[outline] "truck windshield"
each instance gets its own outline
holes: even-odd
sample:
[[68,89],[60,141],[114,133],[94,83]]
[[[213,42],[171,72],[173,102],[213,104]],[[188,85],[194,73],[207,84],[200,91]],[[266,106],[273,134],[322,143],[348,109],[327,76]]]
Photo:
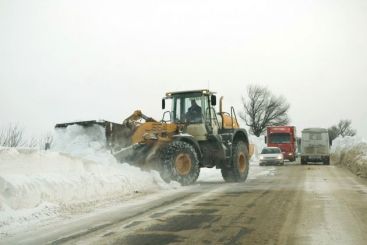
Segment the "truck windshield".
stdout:
[[290,135],[291,134],[285,133],[273,133],[272,135],[271,133],[269,137],[270,143],[290,143],[291,138]]
[[202,122],[203,113],[202,109],[204,105],[204,101],[201,95],[199,96],[182,96],[174,98],[173,110],[174,122],[177,122],[184,123],[182,122],[200,123]]
[[309,139],[312,140],[322,140],[322,134],[320,133],[310,133],[309,135]]
[[303,140],[308,141],[306,140],[315,141],[328,140],[328,134],[323,132],[310,132],[308,133],[304,133]]
[[263,148],[262,152],[260,153],[263,154],[272,154],[281,153],[281,150],[278,148]]

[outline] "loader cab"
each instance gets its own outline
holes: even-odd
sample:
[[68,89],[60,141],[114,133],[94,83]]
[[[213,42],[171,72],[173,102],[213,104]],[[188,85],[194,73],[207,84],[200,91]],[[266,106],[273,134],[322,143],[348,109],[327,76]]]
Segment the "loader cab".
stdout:
[[170,111],[171,122],[177,124],[187,125],[185,132],[193,136],[198,140],[207,140],[207,134],[217,134],[218,132],[219,125],[216,113],[214,107],[216,104],[216,97],[214,93],[207,90],[198,90],[194,91],[187,91],[166,93],[166,97],[162,101],[162,108],[165,109],[165,99],[171,99],[171,113]]

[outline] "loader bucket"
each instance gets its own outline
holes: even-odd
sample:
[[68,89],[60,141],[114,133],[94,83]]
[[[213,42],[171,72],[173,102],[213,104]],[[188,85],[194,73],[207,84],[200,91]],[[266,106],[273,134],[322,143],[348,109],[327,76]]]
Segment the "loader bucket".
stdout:
[[101,120],[92,120],[90,121],[82,121],[56,124],[55,127],[56,129],[61,128],[66,128],[72,125],[79,125],[83,127],[91,127],[97,125],[103,127],[105,131],[106,141],[106,145],[113,151],[119,150],[123,148],[127,147],[131,145],[131,136],[133,132],[132,130],[124,125],[112,122]]

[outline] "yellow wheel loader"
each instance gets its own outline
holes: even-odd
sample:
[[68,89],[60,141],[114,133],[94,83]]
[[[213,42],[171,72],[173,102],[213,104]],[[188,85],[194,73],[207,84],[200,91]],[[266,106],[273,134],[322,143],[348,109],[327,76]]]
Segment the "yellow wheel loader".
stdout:
[[162,100],[162,110],[166,109],[166,103],[171,102],[171,109],[164,112],[162,121],[158,121],[146,116],[140,111],[136,111],[121,124],[104,121],[88,121],[57,124],[55,128],[64,128],[70,125],[76,124],[88,127],[97,124],[104,128],[106,133],[107,145],[118,160],[136,165],[144,169],[153,169],[158,170],[162,178],[168,182],[173,180],[185,185],[193,184],[197,179],[202,167],[215,167],[220,169],[225,182],[242,182],[246,180],[249,169],[249,142],[246,130],[239,127],[233,106],[228,114],[222,111],[222,97],[219,104],[219,113],[215,108],[217,101],[215,93],[205,89],[192,91],[169,92]]

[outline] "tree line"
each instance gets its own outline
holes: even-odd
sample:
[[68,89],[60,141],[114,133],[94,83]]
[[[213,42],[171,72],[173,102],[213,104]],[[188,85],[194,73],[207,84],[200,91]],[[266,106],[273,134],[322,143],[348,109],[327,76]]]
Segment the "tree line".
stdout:
[[[241,118],[249,128],[250,133],[258,137],[263,134],[268,126],[281,126],[290,124],[290,119],[288,113],[290,105],[284,96],[276,96],[266,87],[255,85],[250,85],[247,87],[246,96],[242,96],[242,102],[243,108],[239,115]],[[356,130],[351,127],[352,121],[347,119],[343,119],[336,124],[328,128],[330,140],[331,141],[340,136],[352,136],[356,135]]]
[[0,130],[0,146],[5,147],[24,147],[37,148],[44,149],[46,145],[50,146],[52,144],[53,140],[53,136],[50,132],[44,135],[39,138],[31,137],[30,139],[26,139],[25,134],[25,129],[16,124],[11,123]]

